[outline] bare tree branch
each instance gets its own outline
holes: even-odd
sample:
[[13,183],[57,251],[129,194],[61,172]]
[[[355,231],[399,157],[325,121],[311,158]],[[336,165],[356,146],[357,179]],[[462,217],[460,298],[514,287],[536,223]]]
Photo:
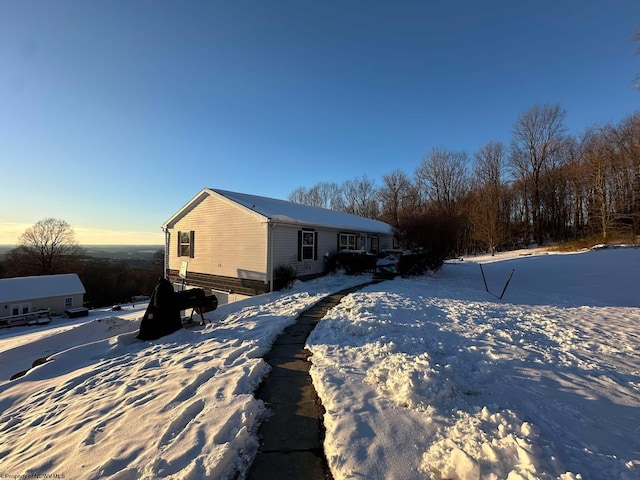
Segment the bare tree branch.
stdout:
[[39,275],[60,273],[81,254],[82,250],[76,242],[74,232],[68,223],[62,220],[51,218],[47,218],[38,222],[33,226],[27,229],[19,238],[19,246],[23,260],[34,269],[34,273]]

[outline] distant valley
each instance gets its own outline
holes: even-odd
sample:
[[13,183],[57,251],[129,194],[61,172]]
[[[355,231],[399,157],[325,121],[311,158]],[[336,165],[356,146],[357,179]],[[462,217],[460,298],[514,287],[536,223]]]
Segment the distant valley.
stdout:
[[[81,245],[88,257],[103,259],[113,261],[144,261],[148,262],[152,261],[154,254],[159,250],[164,250],[164,245]],[[16,247],[16,245],[0,245],[0,257]]]

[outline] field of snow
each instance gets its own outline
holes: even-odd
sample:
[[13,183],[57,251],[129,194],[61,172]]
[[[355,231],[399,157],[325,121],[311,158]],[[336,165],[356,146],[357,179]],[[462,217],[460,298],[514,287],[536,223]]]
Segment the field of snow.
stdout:
[[307,343],[313,354],[312,378],[326,409],[326,455],[335,478],[416,478],[469,480],[510,479],[640,479],[640,340],[640,249],[610,249],[571,255],[539,255],[483,264],[490,291],[501,293],[511,270],[515,272],[502,302],[486,294],[478,265],[468,261],[446,265],[435,278],[398,279],[358,291],[332,310],[312,333]]
[[[433,277],[389,280],[349,295],[321,321],[309,338],[313,380],[325,407],[325,450],[334,478],[491,480],[504,479],[640,479],[640,294],[640,248],[617,248],[569,254],[474,258],[447,264]],[[244,476],[258,447],[257,429],[267,410],[252,394],[270,367],[261,358],[281,331],[301,312],[329,293],[368,280],[337,275],[295,285],[293,289],[226,305],[206,315],[213,323],[202,328],[183,330],[153,342],[135,340],[142,310],[106,313],[82,323],[0,331],[0,477],[58,475],[67,478],[142,478],[229,479]],[[490,291],[499,295],[511,270],[514,274],[502,301],[486,292],[477,262],[482,262]],[[9,377],[44,355],[50,360],[11,382]]]

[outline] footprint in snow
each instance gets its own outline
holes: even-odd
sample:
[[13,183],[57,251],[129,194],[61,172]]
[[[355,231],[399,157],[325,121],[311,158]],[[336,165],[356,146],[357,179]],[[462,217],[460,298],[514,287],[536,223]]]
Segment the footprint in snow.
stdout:
[[174,441],[179,434],[184,431],[188,424],[194,420],[200,413],[204,409],[205,403],[203,399],[199,399],[189,405],[172,420],[167,429],[161,438],[159,443],[159,447],[163,447]]

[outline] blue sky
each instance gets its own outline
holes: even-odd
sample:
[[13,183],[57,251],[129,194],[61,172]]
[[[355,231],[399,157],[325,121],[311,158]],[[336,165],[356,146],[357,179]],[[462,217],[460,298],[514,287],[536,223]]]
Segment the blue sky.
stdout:
[[25,228],[48,216],[68,221],[82,244],[163,243],[161,224],[205,186],[286,199],[291,190],[323,181],[341,182],[366,175],[380,183],[383,176],[398,168],[411,175],[433,146],[467,151],[470,155],[488,141],[510,142],[513,121],[527,108],[538,103],[558,103],[567,110],[566,125],[570,133],[579,133],[589,126],[622,120],[640,107],[640,92],[631,88],[640,66],[631,37],[640,26],[640,2],[633,0],[450,1],[162,1],[8,1],[0,2],[0,155],[3,181],[0,190],[0,244],[14,244]]

